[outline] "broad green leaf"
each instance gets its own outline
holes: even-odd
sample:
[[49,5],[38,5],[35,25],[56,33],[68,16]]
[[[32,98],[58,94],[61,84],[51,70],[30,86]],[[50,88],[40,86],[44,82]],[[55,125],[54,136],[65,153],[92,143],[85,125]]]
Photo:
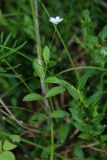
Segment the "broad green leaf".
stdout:
[[43,52],[43,56],[45,63],[48,63],[50,58],[50,49],[46,46],[45,45]]
[[47,78],[46,78],[45,82],[50,83],[55,83],[60,84],[60,79],[59,79],[56,77],[49,77]]
[[33,62],[33,66],[35,71],[37,75],[38,76],[42,79],[44,80],[45,78],[45,73],[43,67],[38,61],[38,59],[35,59]]
[[36,93],[32,93],[27,95],[23,98],[23,101],[33,101],[42,100],[43,98],[44,97]]
[[9,151],[4,151],[0,153],[0,160],[15,160],[16,159],[13,153]]
[[61,125],[58,130],[58,141],[61,143],[63,143],[66,139],[69,133],[70,129],[70,125],[68,124],[61,124]]
[[[20,136],[16,135],[12,135],[11,137],[10,135],[10,142],[9,140],[5,140],[3,144],[3,150],[11,150],[17,147],[17,142],[18,144],[20,141]],[[15,142],[16,144],[14,144]]]
[[65,116],[69,116],[68,112],[67,112],[63,110],[56,110],[52,112],[51,115],[52,118],[64,118]]
[[65,90],[65,88],[60,86],[52,88],[47,92],[47,93],[45,97],[45,98],[49,98],[56,95],[64,92]]

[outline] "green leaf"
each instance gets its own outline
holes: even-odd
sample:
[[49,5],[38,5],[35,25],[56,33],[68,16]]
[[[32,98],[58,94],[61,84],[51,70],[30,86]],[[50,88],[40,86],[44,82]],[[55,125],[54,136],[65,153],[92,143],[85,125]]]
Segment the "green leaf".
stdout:
[[102,91],[98,91],[92,95],[88,100],[88,105],[95,105],[97,103],[99,103],[97,102],[101,99],[103,91],[102,93]]
[[97,36],[89,35],[87,35],[87,39],[86,42],[85,42],[87,47],[91,49],[94,49],[97,44],[98,44],[98,40]]
[[92,70],[87,70],[85,74],[84,75],[80,77],[78,84],[79,89],[83,89],[89,77],[90,78],[95,72]]
[[102,48],[101,46],[101,54],[103,57],[107,56],[107,47],[103,46]]
[[64,118],[65,116],[69,116],[68,112],[67,112],[63,110],[56,110],[52,112],[51,115],[52,118]]
[[[51,146],[45,146],[41,154],[41,158],[42,160],[46,159],[47,159],[48,155],[49,157]],[[59,146],[56,144],[54,144],[54,149],[56,150]],[[43,158],[44,159],[42,159],[42,158]]]
[[103,42],[107,37],[107,25],[105,26],[104,27],[102,30],[99,34],[99,36]]
[[84,122],[81,123],[77,121],[73,121],[73,123],[72,121],[73,125],[81,131],[87,134],[89,134],[89,136],[96,136],[101,134],[104,130],[106,126],[104,125],[99,124],[101,123],[90,124],[82,123]]
[[66,139],[69,133],[70,129],[70,125],[68,124],[61,124],[61,125],[58,130],[58,141],[61,143],[63,143]]
[[36,114],[32,115],[29,121],[30,123],[34,123],[35,125],[35,122],[47,120],[48,118],[45,114],[38,112],[39,113],[34,113]]
[[79,138],[83,139],[84,140],[89,140],[93,137],[87,133],[80,133]]
[[[83,158],[86,158],[84,157],[84,154],[82,149],[79,143],[77,143],[74,145],[74,148],[73,148],[73,154],[75,158],[78,158],[82,160]],[[82,158],[82,159],[81,158]]]
[[78,89],[77,90],[74,86],[67,82],[63,80],[60,80],[60,85],[64,86],[71,96],[75,99],[80,99],[80,95]]
[[65,90],[65,88],[60,86],[56,87],[55,87],[49,90],[46,95],[45,98],[49,98],[56,95],[64,92]]
[[2,141],[0,141],[0,153],[2,150]]
[[[11,150],[17,147],[17,146],[16,144],[13,144],[13,143],[19,143],[20,142],[20,136],[17,135],[12,135],[12,136],[10,136],[10,141],[9,140],[5,140],[3,145],[3,150]],[[11,142],[11,141],[13,141]],[[12,143],[12,142],[14,142]]]
[[56,77],[48,77],[45,81],[48,83],[56,83],[64,87],[74,99],[79,99],[80,97],[80,95],[78,89],[77,89],[72,85],[64,80],[61,80]]
[[45,146],[41,154],[42,159],[43,158],[45,157],[46,158],[50,153],[50,148],[52,147],[48,146],[46,148]]
[[16,159],[13,153],[9,151],[4,151],[0,153],[0,160],[15,160]]
[[92,121],[93,123],[97,123],[103,120],[103,119],[105,115],[104,113],[101,113],[93,117]]
[[45,63],[48,63],[50,58],[50,49],[46,46],[44,47],[43,56]]
[[72,114],[72,118],[77,121],[81,123],[84,121],[84,114],[82,108],[80,108],[77,106],[73,107],[73,106],[69,109]]
[[1,25],[5,26],[9,25],[6,18],[4,17],[2,11],[0,9],[0,26],[3,26]]
[[43,98],[44,97],[36,93],[32,93],[27,95],[23,98],[23,101],[33,101],[42,100]]
[[103,134],[105,135],[101,135],[101,139],[103,142],[107,142],[107,134]]
[[60,84],[60,79],[59,79],[56,77],[49,77],[47,78],[46,78],[45,82],[50,83],[55,83]]
[[33,66],[35,71],[37,75],[38,76],[42,79],[44,80],[45,78],[45,73],[43,67],[38,61],[38,59],[35,59],[33,62]]

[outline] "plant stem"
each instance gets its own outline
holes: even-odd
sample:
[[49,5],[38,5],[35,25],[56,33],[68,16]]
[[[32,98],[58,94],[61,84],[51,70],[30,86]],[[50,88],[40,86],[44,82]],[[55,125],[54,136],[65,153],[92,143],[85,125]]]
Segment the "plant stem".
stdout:
[[72,67],[74,68],[74,70],[77,80],[79,80],[79,76],[78,71],[77,71],[74,63],[70,55],[70,53],[61,35],[59,31],[58,30],[57,26],[54,25],[55,29],[60,40],[66,52]]
[[54,133],[53,122],[52,118],[50,119],[51,123],[51,151],[49,152],[51,152],[50,156],[50,160],[54,160]]
[[[56,32],[64,48],[66,52],[72,67],[73,67],[75,74],[75,75],[78,81],[79,78],[79,75],[77,70],[76,69],[75,65],[70,55],[70,53],[62,37],[55,24],[53,24],[54,28],[55,28],[55,32]],[[41,0],[38,1],[40,2],[42,6],[49,18],[51,17],[48,11],[45,6],[42,2]]]
[[[39,29],[38,14],[38,0],[33,1],[36,3],[35,4],[35,11],[34,9],[33,2],[32,0],[29,0],[31,7],[33,19],[34,25],[35,33],[37,44],[38,59],[38,63],[41,64],[45,72],[44,61],[43,63],[42,52],[41,42],[40,38]],[[51,149],[50,156],[50,160],[54,160],[54,136],[53,123],[52,118],[50,118],[51,130]],[[48,87],[45,83],[44,80],[41,79],[41,83],[42,93],[45,94],[46,94],[46,88],[48,91]],[[44,101],[45,106],[49,109],[50,115],[51,113],[51,109],[50,109],[48,100],[44,100]],[[50,104],[53,110],[52,100],[50,99],[51,104],[50,102]],[[36,14],[34,14],[35,12]],[[36,15],[36,17],[34,16]]]
[[53,42],[55,37],[56,31],[56,29],[53,34],[52,40],[50,46],[50,50],[52,46],[52,44]]
[[[40,60],[42,65],[43,65],[42,52],[41,44],[39,32],[38,20],[37,15],[35,16],[35,11],[36,9],[34,11],[34,5],[33,0],[29,0],[31,8],[33,20],[34,25],[34,29],[37,43],[38,56],[40,56],[37,58],[41,58],[38,60]],[[37,8],[36,4],[37,6],[37,2],[35,2],[36,6],[35,4],[36,7]],[[37,14],[37,10],[36,13]],[[38,0],[36,0],[36,1],[37,1]]]
[[[29,0],[31,8],[33,18],[34,28],[36,38],[37,44],[37,48],[38,62],[43,68],[45,72],[44,65],[44,64],[42,56],[42,50],[40,37],[39,28],[38,13],[38,0],[34,0],[34,2],[33,4],[33,0]],[[46,86],[44,80],[40,79],[41,83],[42,94],[44,94],[42,95],[46,94]],[[43,102],[47,109],[48,107],[49,109],[49,105],[48,100],[44,100]],[[34,7],[35,5],[35,9],[34,11]]]

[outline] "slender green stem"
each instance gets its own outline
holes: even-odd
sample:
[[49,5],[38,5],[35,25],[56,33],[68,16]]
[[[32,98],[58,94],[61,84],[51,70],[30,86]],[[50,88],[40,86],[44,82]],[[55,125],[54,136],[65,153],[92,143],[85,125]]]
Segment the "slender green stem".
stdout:
[[[106,71],[107,73],[107,69],[105,68],[98,67],[94,66],[83,66],[79,67],[76,67],[77,70],[86,69],[93,69],[105,72]],[[75,69],[73,68],[69,68],[67,69],[66,69],[56,74],[56,76],[58,76],[67,72],[73,71]]]
[[51,152],[50,156],[50,160],[54,160],[54,134],[53,121],[51,117],[50,121],[51,119],[51,149],[50,154]]
[[[104,80],[105,72],[103,72],[101,76],[101,86],[102,92],[104,89],[104,84],[105,84]],[[105,69],[105,60],[102,65],[102,69]]]
[[74,68],[74,70],[77,80],[79,80],[79,75],[77,71],[74,63],[70,55],[70,53],[61,35],[59,31],[58,30],[57,26],[55,26],[55,29],[60,40],[63,45],[64,48],[66,52],[72,67]]
[[[66,52],[72,67],[74,68],[74,70],[77,80],[79,79],[79,75],[77,70],[76,69],[75,65],[70,55],[70,53],[61,35],[59,31],[58,30],[57,26],[54,24],[53,25],[58,36]],[[38,1],[41,3],[41,4],[43,8],[47,14],[49,18],[51,17],[49,13],[44,4],[43,4],[41,0]]]
[[56,31],[56,29],[53,34],[52,40],[50,46],[50,50],[52,46],[52,44],[53,42],[55,37]]

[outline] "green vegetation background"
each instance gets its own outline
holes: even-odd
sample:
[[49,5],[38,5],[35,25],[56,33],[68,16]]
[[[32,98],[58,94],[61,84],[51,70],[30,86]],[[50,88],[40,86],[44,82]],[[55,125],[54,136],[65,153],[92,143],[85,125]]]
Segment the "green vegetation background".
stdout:
[[[79,70],[80,78],[78,84],[83,86],[82,91],[90,107],[83,109],[77,107],[79,102],[73,100],[66,91],[62,96],[56,96],[53,101],[55,105],[61,109],[70,113],[71,117],[59,119],[55,119],[54,129],[55,131],[56,152],[61,154],[70,159],[85,160],[107,160],[107,147],[106,143],[107,141],[106,116],[107,104],[106,99],[107,89],[106,91],[107,83],[106,77],[107,73],[106,67],[107,61],[106,57],[107,53],[107,6],[106,1],[88,0],[56,0],[46,1],[44,0],[43,2],[52,17],[57,16],[63,17],[64,21],[58,25],[58,29],[64,40],[70,52],[75,64],[77,67],[88,66],[97,67],[92,69]],[[24,83],[24,80],[34,93],[35,92],[41,93],[40,78],[36,78],[34,72],[31,61],[27,59],[26,56],[34,60],[37,56],[35,37],[32,16],[29,1],[25,0],[4,0],[0,2],[0,57],[0,97],[10,109],[17,118],[29,125],[33,124],[37,133],[33,133],[31,127],[29,130],[18,127],[16,123],[7,116],[5,122],[3,118],[5,116],[1,111],[0,116],[1,121],[0,130],[14,134],[19,134],[32,141],[48,148],[50,144],[49,126],[45,116],[47,114],[42,105],[38,102],[23,102],[23,97],[29,93],[29,90]],[[51,77],[62,71],[71,67],[65,51],[57,35],[56,34],[50,50],[51,54],[51,59],[48,68],[51,73]],[[33,160],[36,156],[37,160],[47,160],[49,155],[49,151],[38,149],[33,147],[28,144],[26,146],[22,141],[13,152],[18,159]],[[39,2],[39,22],[42,47],[46,45],[49,47],[51,43],[54,32],[53,25],[49,22],[49,18]],[[76,80],[73,72],[67,72],[58,76],[62,79],[65,79],[76,87]],[[78,123],[87,118],[87,126],[83,126]],[[3,141],[7,138],[1,134],[1,140]],[[72,138],[72,134],[76,131],[78,130],[76,135]],[[87,144],[94,144],[91,147]],[[24,56],[20,56],[20,51]],[[22,76],[22,80],[18,78]],[[34,113],[42,113],[37,115]],[[38,130],[40,130],[40,134],[38,134]],[[87,133],[91,130],[90,134]]]

